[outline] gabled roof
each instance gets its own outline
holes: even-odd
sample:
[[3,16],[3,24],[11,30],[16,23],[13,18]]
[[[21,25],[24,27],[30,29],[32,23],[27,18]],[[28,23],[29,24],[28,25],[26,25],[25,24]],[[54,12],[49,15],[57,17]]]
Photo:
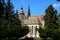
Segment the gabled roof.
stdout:
[[38,16],[39,21],[42,23],[43,20],[44,22],[43,17],[45,15],[40,15],[42,16]]
[[28,19],[24,20],[24,24],[29,24],[30,25],[37,24],[41,24],[42,16],[30,16]]

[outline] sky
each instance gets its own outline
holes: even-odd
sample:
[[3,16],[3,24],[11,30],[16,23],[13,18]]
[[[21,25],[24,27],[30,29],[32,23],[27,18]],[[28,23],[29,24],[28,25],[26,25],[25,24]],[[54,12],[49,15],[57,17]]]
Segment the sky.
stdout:
[[20,12],[21,5],[23,8],[25,13],[29,12],[28,11],[28,5],[30,5],[30,11],[32,16],[40,15],[44,15],[45,13],[46,8],[51,4],[52,4],[55,9],[59,12],[60,12],[60,2],[58,2],[55,0],[11,0],[12,4],[13,2],[14,10],[18,9],[19,14]]

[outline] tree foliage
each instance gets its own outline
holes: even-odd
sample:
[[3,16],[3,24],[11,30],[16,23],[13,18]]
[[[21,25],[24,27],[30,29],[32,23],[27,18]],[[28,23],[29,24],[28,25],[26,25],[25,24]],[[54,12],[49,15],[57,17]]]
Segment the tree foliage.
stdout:
[[0,18],[4,16],[4,7],[5,3],[4,0],[0,0]]
[[6,20],[11,20],[12,16],[13,18],[14,9],[13,4],[9,1],[11,0],[7,0],[6,6],[5,10],[6,8],[5,12],[5,16]]
[[54,9],[52,5],[51,5],[46,9],[45,13],[46,11],[46,13],[44,17],[45,26],[44,24],[45,29],[40,28],[39,30],[40,36],[41,38],[45,38],[43,39],[46,40],[46,38],[52,38],[54,40],[59,40],[60,38],[59,39],[60,35],[60,31],[59,28],[60,28],[58,24],[57,12],[58,11]]
[[52,5],[51,5],[46,9],[46,13],[44,17],[45,24],[48,28],[57,29],[58,28],[58,24],[57,19],[58,21],[57,14],[57,10],[54,9]]
[[60,25],[60,14],[57,15],[59,16],[57,16],[59,20],[58,21],[59,27]]
[[23,26],[22,28],[21,23],[18,17],[18,12],[16,12],[15,14],[13,5],[10,0],[6,0],[8,1],[5,3],[5,7],[3,2],[5,2],[4,0],[0,0],[0,40],[7,39],[8,37],[8,40],[14,40],[12,39],[18,40],[18,38],[20,38],[26,35],[29,31],[28,26]]
[[60,0],[56,0],[59,1],[60,1]]

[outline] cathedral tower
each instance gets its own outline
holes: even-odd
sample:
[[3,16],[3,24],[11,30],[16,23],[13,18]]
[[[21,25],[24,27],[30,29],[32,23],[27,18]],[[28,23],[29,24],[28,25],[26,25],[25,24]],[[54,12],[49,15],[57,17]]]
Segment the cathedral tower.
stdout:
[[24,24],[25,15],[24,12],[23,7],[21,7],[20,11],[19,20],[21,21],[22,27]]

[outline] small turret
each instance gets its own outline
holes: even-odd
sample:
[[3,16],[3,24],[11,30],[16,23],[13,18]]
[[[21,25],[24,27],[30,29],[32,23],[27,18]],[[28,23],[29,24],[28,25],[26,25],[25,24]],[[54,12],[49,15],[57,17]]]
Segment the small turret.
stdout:
[[20,12],[20,14],[24,15],[23,7],[21,7]]
[[23,9],[23,7],[21,7],[20,12],[19,19],[21,22],[22,27],[24,24],[25,15]]

